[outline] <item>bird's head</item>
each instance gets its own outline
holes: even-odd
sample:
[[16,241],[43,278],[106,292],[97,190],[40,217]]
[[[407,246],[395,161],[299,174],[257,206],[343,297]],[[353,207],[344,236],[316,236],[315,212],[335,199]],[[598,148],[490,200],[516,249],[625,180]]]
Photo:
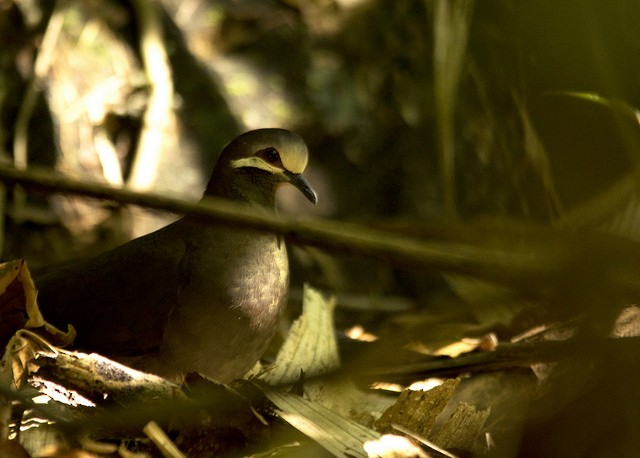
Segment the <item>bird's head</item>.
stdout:
[[317,195],[302,173],[306,167],[308,160],[308,152],[306,144],[299,135],[284,129],[269,128],[250,131],[237,137],[225,146],[219,157],[205,194],[250,201],[268,206],[273,205],[275,192],[281,184],[290,183],[300,190],[311,203],[317,204]]

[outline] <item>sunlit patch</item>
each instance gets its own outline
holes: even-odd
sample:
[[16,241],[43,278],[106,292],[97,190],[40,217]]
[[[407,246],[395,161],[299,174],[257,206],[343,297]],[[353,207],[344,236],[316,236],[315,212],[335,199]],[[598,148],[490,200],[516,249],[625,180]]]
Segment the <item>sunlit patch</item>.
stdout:
[[408,388],[409,390],[416,391],[428,391],[434,388],[443,384],[445,379],[437,378],[429,378],[424,380],[413,382]]
[[395,383],[383,382],[375,382],[369,385],[369,389],[384,391],[395,393],[399,393],[407,389],[414,391],[428,391],[444,383],[444,379],[438,378],[429,378],[424,380],[414,381],[411,385],[407,386]]
[[465,337],[456,342],[444,346],[434,351],[432,355],[441,356],[445,356],[456,357],[462,354],[471,352],[476,350],[491,351],[495,349],[498,343],[497,337],[493,332],[480,337],[474,338]]
[[34,396],[36,397],[32,398],[32,402],[35,404],[48,404],[51,399],[49,396],[42,394],[44,395]]
[[231,110],[241,121],[243,125],[250,129],[254,129],[266,126],[279,126],[286,127],[292,124],[292,120],[301,115],[289,93],[286,81],[276,75],[264,75],[264,67],[259,67],[254,63],[245,59],[221,55],[217,55],[215,61],[215,65],[210,68],[222,82],[223,95],[228,103]]
[[412,342],[405,347],[410,350],[422,354],[432,356],[448,356],[454,358],[462,354],[478,350],[485,351],[491,351],[495,349],[498,344],[497,336],[493,333],[489,333],[479,337],[465,337],[435,349],[426,345],[421,342]]
[[402,392],[405,388],[403,385],[394,383],[382,382],[375,382],[371,384],[370,383],[369,388],[374,390],[378,390],[391,392],[398,393]]
[[[76,390],[70,390],[63,386],[48,380],[36,376],[31,379],[33,384],[39,391],[47,396],[51,399],[66,405],[75,406],[96,407],[95,403],[81,395]],[[39,399],[40,403],[42,403],[44,399]]]
[[344,331],[346,336],[352,339],[365,342],[373,342],[379,339],[377,336],[371,333],[366,332],[361,325],[356,325]]
[[377,440],[373,441],[366,441],[362,446],[370,457],[393,457],[397,456],[412,457],[426,457],[428,456],[422,449],[407,438],[403,436],[389,434],[385,434]]
[[[50,425],[55,424],[55,422],[47,419],[37,417],[32,415],[37,415],[34,411],[29,409],[24,411],[23,417],[20,423],[20,431],[26,431],[31,429],[40,427],[44,425]],[[9,439],[17,439],[17,431],[16,426],[18,425],[12,423],[10,426],[12,432],[9,436]]]

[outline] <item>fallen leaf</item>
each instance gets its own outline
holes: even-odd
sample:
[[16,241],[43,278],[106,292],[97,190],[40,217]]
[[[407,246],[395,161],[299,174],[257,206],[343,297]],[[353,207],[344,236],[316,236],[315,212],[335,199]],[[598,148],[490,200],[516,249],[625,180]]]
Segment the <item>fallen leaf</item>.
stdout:
[[305,284],[303,299],[303,313],[292,325],[287,338],[279,352],[273,365],[260,378],[268,383],[273,385],[293,383],[299,379],[302,373],[311,377],[325,374],[338,368],[340,364],[338,349],[333,324],[333,311],[335,307],[335,298],[326,299],[316,290]]

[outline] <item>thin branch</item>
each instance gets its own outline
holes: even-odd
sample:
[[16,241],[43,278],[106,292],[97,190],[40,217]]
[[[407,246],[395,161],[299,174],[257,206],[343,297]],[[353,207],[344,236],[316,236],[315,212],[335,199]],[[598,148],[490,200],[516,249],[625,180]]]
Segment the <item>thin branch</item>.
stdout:
[[[199,203],[188,202],[180,199],[136,192],[126,189],[120,189],[97,183],[80,181],[42,170],[31,169],[26,171],[0,165],[0,181],[10,184],[19,184],[29,188],[58,193],[82,195],[127,204],[132,204],[179,214],[199,216],[211,221],[222,222],[232,225],[267,230],[282,234],[291,242],[321,247],[346,253],[356,253],[396,264],[424,267],[457,273],[473,274],[478,268],[494,270],[525,271],[533,275],[537,273],[535,259],[522,259],[512,253],[497,254],[495,249],[489,250],[472,246],[441,242],[424,241],[356,224],[324,220],[302,220],[258,210],[236,202],[208,197]],[[494,279],[499,279],[505,275],[496,274]]]
[[[434,271],[467,275],[512,287],[539,297],[563,286],[557,283],[567,276],[567,269],[579,263],[584,270],[586,261],[608,270],[609,274],[601,280],[635,293],[640,293],[640,275],[636,275],[640,253],[637,245],[628,241],[593,235],[565,234],[559,231],[533,232],[527,245],[493,247],[440,240],[427,240],[353,223],[313,219],[304,220],[284,215],[279,215],[235,202],[217,198],[208,197],[199,203],[192,203],[179,199],[149,194],[71,179],[49,172],[32,169],[25,171],[0,165],[0,181],[43,191],[78,195],[147,207],[180,214],[197,216],[207,220],[230,225],[271,231],[281,234],[291,243],[314,246],[345,254],[353,254],[370,257],[399,267],[425,269]],[[584,247],[589,249],[593,256],[584,256]]]
[[630,364],[635,364],[640,353],[640,337],[626,337],[624,338],[604,338],[588,341],[578,338],[561,341],[539,341],[499,344],[494,351],[470,353],[454,358],[441,357],[411,364],[400,364],[387,367],[368,367],[361,370],[354,368],[360,376],[386,380],[414,380],[418,377],[451,377],[466,373],[475,373],[502,370],[510,368],[528,367],[536,363],[548,363],[581,357],[592,359],[605,358],[609,360],[613,358],[627,358]]

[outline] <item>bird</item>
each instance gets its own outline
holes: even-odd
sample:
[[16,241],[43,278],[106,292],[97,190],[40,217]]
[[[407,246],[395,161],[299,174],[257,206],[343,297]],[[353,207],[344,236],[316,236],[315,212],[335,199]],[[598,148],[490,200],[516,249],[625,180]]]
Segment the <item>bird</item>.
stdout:
[[[286,248],[281,236],[271,232],[213,224],[192,216],[186,216],[165,227],[89,259],[77,261],[35,279],[38,304],[45,319],[61,329],[72,323],[77,333],[74,348],[94,352],[173,381],[182,381],[187,374],[196,373],[217,383],[227,383],[245,375],[262,356],[275,333],[280,315],[286,303],[289,285],[289,272]],[[222,149],[203,195],[233,200],[251,207],[276,211],[276,190],[286,183],[293,185],[313,204],[317,203],[317,195],[303,174],[308,161],[308,149],[303,139],[294,132],[276,127],[248,131],[235,138]]]

